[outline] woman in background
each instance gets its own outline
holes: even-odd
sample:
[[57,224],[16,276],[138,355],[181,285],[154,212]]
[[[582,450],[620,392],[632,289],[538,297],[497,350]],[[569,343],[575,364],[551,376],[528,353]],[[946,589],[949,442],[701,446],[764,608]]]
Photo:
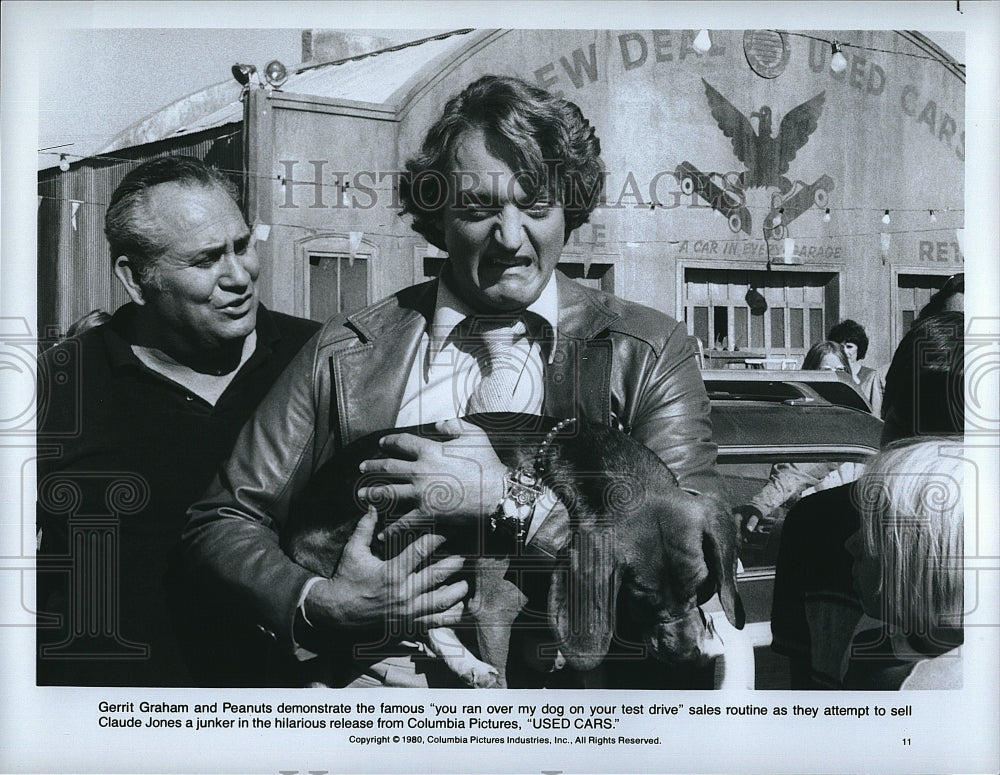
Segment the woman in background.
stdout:
[[803,361],[802,370],[822,370],[841,371],[851,376],[856,384],[858,380],[854,377],[848,357],[844,348],[841,344],[831,341],[822,341],[813,345],[807,353]]
[[[853,640],[864,612],[854,581],[854,558],[845,545],[847,540],[861,528],[861,505],[866,504],[872,514],[889,512],[875,508],[878,498],[861,495],[861,481],[817,493],[796,503],[785,519],[776,565],[771,622],[773,651],[789,659],[791,689],[844,689]],[[887,374],[882,414],[884,422],[881,449],[893,451],[908,440],[933,440],[942,445],[941,437],[949,437],[951,450],[908,464],[909,474],[926,470],[947,472],[962,447],[965,411],[964,372],[964,315],[959,312],[944,312],[917,321],[898,346]],[[852,680],[856,685],[870,682],[860,675],[861,665],[855,663]],[[884,470],[877,481],[888,481],[885,464],[872,460],[872,471]],[[915,567],[908,565],[903,578],[918,579]],[[898,463],[892,463],[893,477],[907,472]],[[950,516],[952,520],[962,517],[960,501]],[[932,473],[923,485],[929,495],[936,490],[925,483],[935,481]],[[924,668],[918,668],[906,687],[913,685]],[[950,661],[937,659],[934,668],[948,667]],[[949,647],[954,638],[944,638],[942,645]],[[887,540],[881,545],[888,550],[895,545]],[[953,548],[949,548],[956,559],[962,555]],[[910,484],[921,481],[920,477],[910,477]],[[892,503],[903,502],[897,493]],[[961,528],[951,534],[961,538]]]
[[831,328],[828,334],[828,339],[843,346],[849,362],[851,371],[859,390],[866,399],[874,415],[880,416],[885,385],[882,371],[861,364],[867,354],[870,343],[864,328],[854,320],[846,319]]

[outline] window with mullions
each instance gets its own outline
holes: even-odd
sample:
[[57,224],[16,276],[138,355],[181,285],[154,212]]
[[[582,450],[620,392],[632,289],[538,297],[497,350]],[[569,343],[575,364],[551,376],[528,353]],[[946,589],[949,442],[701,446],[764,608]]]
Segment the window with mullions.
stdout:
[[368,294],[368,262],[364,258],[356,257],[352,260],[349,256],[309,253],[309,318],[323,322],[334,315],[363,309],[369,303]]
[[[690,268],[684,271],[683,312],[689,332],[701,340],[706,351],[746,352],[755,355],[802,357],[812,344],[824,339],[828,321],[838,320],[836,274],[828,272],[802,272],[698,269]],[[767,308],[761,313],[752,311],[746,297],[749,290],[754,288],[766,300]]]

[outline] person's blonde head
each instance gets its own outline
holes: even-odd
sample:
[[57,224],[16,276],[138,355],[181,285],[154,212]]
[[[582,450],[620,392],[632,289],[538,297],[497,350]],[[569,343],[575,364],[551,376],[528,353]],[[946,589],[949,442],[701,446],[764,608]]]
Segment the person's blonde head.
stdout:
[[[961,447],[953,440],[934,438],[909,440],[889,446],[870,461],[856,489],[860,516],[859,547],[855,562],[856,578],[867,611],[900,629],[903,633],[932,639],[937,632],[961,629],[963,605],[963,524],[964,510]],[[882,610],[868,610],[876,606]]]

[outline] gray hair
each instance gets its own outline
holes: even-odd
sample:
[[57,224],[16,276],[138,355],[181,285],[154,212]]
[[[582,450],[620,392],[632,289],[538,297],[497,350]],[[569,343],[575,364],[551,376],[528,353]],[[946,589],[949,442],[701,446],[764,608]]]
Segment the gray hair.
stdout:
[[963,608],[963,582],[962,567],[964,530],[963,467],[960,442],[952,438],[908,439],[889,446],[870,461],[856,487],[855,496],[859,501],[860,536],[868,556],[879,558],[882,566],[880,581],[884,621],[925,636],[941,627],[960,627]]
[[159,185],[173,183],[188,187],[219,187],[238,203],[239,193],[232,180],[220,171],[191,156],[166,156],[147,161],[129,172],[113,193],[105,217],[105,234],[110,246],[112,261],[121,256],[129,257],[140,284],[155,284],[155,260],[166,248],[163,236],[152,229],[145,211],[151,189]]

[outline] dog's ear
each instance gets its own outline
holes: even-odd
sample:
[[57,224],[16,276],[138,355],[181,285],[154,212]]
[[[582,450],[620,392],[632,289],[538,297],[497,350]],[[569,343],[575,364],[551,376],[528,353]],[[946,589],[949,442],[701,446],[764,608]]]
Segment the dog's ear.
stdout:
[[606,656],[614,633],[616,617],[616,602],[622,578],[617,563],[614,532],[610,523],[600,524],[587,520],[589,524],[579,525],[574,532],[569,548],[569,565],[554,570],[549,592],[548,609],[550,625],[559,638],[559,649],[571,667],[583,671],[590,670],[598,666]]
[[723,609],[730,623],[738,629],[742,629],[745,623],[745,612],[736,584],[738,545],[738,537],[734,522],[725,506],[714,497],[704,495],[699,497],[705,510],[704,521],[705,530],[703,544],[705,560],[710,572],[709,577],[699,590],[699,604],[712,596],[717,588]]

